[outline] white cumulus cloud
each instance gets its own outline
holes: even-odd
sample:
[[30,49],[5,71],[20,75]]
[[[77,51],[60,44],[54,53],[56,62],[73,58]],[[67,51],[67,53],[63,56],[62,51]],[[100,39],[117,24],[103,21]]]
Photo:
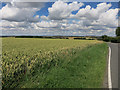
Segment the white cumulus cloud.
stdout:
[[36,11],[40,10],[43,6],[43,3],[36,3],[28,2],[30,3],[25,3],[19,4],[22,2],[18,3],[19,2],[15,3],[7,3],[6,7],[5,5],[1,10],[0,8],[0,13],[2,13],[2,15],[0,17],[2,20],[14,21],[21,22],[22,21],[35,22],[39,21],[39,16],[35,16],[33,15],[37,12]]
[[[118,9],[116,8],[111,8],[112,6],[112,4],[108,3],[101,3],[97,4],[96,8],[91,7],[93,6],[87,5],[83,8],[81,7],[85,4],[76,2],[68,3],[61,1],[57,1],[51,6],[53,7],[48,7],[48,16],[41,16],[37,15],[35,16],[33,15],[45,5],[42,3],[22,3],[21,5],[18,3],[9,3],[1,9],[0,8],[0,13],[2,13],[2,18],[1,22],[0,27],[2,27],[4,35],[5,34],[9,33],[11,34],[13,29],[14,33],[20,34],[18,33],[27,34],[31,34],[50,35],[50,34],[53,35],[104,35],[104,34],[108,35],[115,36],[115,30],[118,25],[118,17],[117,19],[118,13]],[[73,11],[79,11],[75,14],[72,14]]]
[[73,2],[69,4],[66,3],[62,1],[57,1],[51,6],[53,7],[48,8],[49,13],[49,17],[48,15],[49,19],[56,20],[60,20],[68,18],[72,12],[72,11],[76,11],[77,10],[82,6],[83,6],[83,3]]
[[36,26],[43,28],[55,28],[59,26],[59,24],[55,22],[49,21],[50,22],[46,21],[42,21],[35,24],[38,25]]

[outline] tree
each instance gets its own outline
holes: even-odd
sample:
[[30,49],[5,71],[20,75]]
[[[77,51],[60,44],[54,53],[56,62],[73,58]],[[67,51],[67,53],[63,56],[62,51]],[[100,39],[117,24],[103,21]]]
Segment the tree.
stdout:
[[106,35],[103,35],[102,38],[103,42],[104,41],[108,42],[112,39]]
[[120,27],[117,27],[116,32],[116,36],[120,36]]
[[107,35],[103,35],[102,38],[103,39],[107,38],[108,36]]

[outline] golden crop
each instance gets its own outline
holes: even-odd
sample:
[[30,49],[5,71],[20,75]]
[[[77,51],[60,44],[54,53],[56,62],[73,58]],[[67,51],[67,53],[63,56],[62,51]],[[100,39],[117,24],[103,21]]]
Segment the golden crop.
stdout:
[[76,53],[76,50],[79,50],[83,48],[92,44],[99,43],[99,41],[95,41],[79,40],[69,40],[51,39],[31,39],[33,38],[28,39],[24,38],[25,39],[19,38],[3,38],[2,41],[3,41],[2,48],[2,74],[3,78],[2,79],[4,83],[3,84],[4,87],[14,87],[16,83],[13,83],[21,80],[25,75],[27,78],[27,75],[35,75],[33,74],[37,71],[43,70],[41,69],[48,70],[51,66],[52,65],[57,66],[60,59],[65,57],[66,55],[70,56],[70,57]]

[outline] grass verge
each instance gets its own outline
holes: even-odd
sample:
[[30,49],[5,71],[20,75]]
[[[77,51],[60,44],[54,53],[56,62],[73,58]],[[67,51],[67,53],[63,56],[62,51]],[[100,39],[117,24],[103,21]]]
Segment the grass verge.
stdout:
[[76,53],[71,57],[68,55],[61,55],[60,57],[60,61],[59,61],[57,66],[54,66],[54,65],[47,71],[46,72],[43,68],[43,72],[40,71],[36,69],[39,72],[36,72],[34,76],[29,76],[27,80],[25,79],[20,83],[19,83],[18,87],[21,88],[102,88],[102,85],[104,77],[106,66],[106,62],[108,50],[107,44],[103,43],[102,44],[98,44],[90,46],[87,47],[81,50],[77,50],[76,48]]

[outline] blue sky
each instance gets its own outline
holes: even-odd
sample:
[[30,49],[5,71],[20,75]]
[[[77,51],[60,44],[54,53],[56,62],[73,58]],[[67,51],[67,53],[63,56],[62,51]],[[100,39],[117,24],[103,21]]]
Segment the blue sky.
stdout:
[[[49,7],[53,7],[51,6],[55,3],[53,2],[46,2],[44,7],[40,10],[35,13],[35,15],[43,16],[42,15],[48,16],[49,13],[48,10]],[[87,6],[85,5],[89,5],[93,8],[96,8],[98,6],[96,5],[102,2],[84,2],[84,6],[80,7],[81,8],[85,8]],[[110,9],[113,8],[113,9],[118,8],[119,8],[118,3],[119,2],[105,2],[107,3],[111,3],[112,4],[112,8],[111,6]],[[1,5],[0,9],[6,5],[6,3],[2,3],[2,7]],[[78,11],[77,9],[76,11],[72,12],[74,14],[75,12],[75,15]],[[68,2],[66,3],[70,3],[72,2]]]
[[[54,4],[54,2],[48,2],[44,5],[46,6],[41,9],[42,10],[37,11],[35,15],[39,15],[42,16],[43,15],[48,16],[49,13],[48,10],[49,7],[52,7],[52,4]],[[93,8],[96,8],[98,6],[96,5],[102,2],[84,2],[84,6],[80,7],[81,8],[85,8],[87,6],[85,5],[89,5]],[[108,2],[106,3],[111,3],[112,5],[113,6],[109,8],[113,8],[114,9],[119,7],[118,4],[118,2]],[[77,10],[71,13],[75,14],[79,11]],[[72,2],[68,2],[66,3],[70,3]],[[5,4],[4,3],[4,5],[5,5]]]
[[77,2],[70,2],[56,1],[56,2],[36,3],[31,2],[31,3],[6,3],[2,3],[2,7],[0,7],[0,12],[2,12],[3,17],[1,17],[2,19],[0,23],[3,23],[1,24],[2,30],[2,35],[39,35],[43,36],[45,35],[49,36],[56,35],[78,36],[82,36],[86,35],[95,36],[93,35],[99,36],[104,35],[115,36],[115,30],[118,25],[118,16],[117,18],[118,13],[117,10],[118,6],[118,2],[104,2],[106,3],[98,2],[81,2],[83,3]]

